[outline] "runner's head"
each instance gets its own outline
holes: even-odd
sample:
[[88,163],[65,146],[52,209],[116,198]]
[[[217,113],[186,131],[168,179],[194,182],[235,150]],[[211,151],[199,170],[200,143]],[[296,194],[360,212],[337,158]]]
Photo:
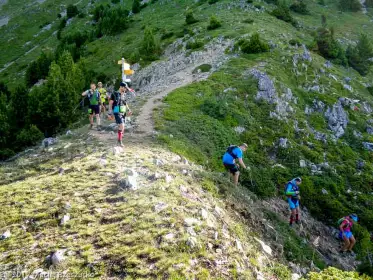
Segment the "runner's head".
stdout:
[[248,146],[246,143],[244,143],[240,145],[240,148],[243,152],[247,150]]
[[98,84],[97,84],[99,88],[102,88],[103,85],[102,82],[98,82]]
[[350,214],[349,217],[352,221],[357,222],[358,220],[358,216],[355,214]]
[[298,177],[294,179],[295,183],[298,185],[300,185],[302,181],[303,180],[299,177]]
[[90,85],[91,90],[96,90],[96,84],[92,82]]
[[127,89],[126,84],[127,83],[121,82],[120,85],[120,89],[119,89],[121,93],[126,92]]

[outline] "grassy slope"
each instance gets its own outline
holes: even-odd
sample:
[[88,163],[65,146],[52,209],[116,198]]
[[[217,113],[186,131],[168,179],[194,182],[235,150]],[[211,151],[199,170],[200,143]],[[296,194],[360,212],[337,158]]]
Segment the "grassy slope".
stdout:
[[[156,30],[159,36],[164,31],[178,33],[184,29],[184,12],[187,7],[193,8],[195,15],[200,21],[189,28],[201,27],[205,29],[208,24],[208,16],[215,15],[223,21],[223,27],[214,31],[204,31],[199,35],[202,39],[205,35],[237,37],[251,32],[258,31],[268,40],[283,42],[288,40],[295,37],[306,43],[311,43],[312,37],[307,33],[320,25],[320,16],[323,12],[327,15],[329,24],[335,27],[337,37],[346,37],[353,40],[358,36],[357,29],[373,34],[372,23],[368,17],[360,14],[338,13],[335,1],[326,1],[330,3],[327,7],[320,6],[314,1],[309,2],[312,12],[311,16],[295,16],[301,22],[305,29],[296,30],[291,26],[272,17],[265,13],[258,13],[253,10],[246,12],[232,5],[240,2],[221,1],[213,5],[206,4],[198,5],[188,1],[168,2],[161,1],[150,5],[133,17],[133,21],[128,30],[115,37],[105,37],[88,44],[86,58],[88,65],[97,71],[109,75],[117,75],[118,68],[115,62],[123,56],[128,57],[132,52],[136,51],[142,38],[142,30],[145,25],[150,25]],[[11,14],[12,18],[8,25],[1,28],[0,48],[1,50],[0,65],[18,60],[0,75],[0,79],[8,82],[11,87],[19,83],[20,78],[29,62],[37,58],[42,49],[55,48],[58,43],[54,33],[57,29],[60,20],[56,18],[57,14],[64,11],[62,3],[66,6],[73,1],[54,1],[46,0],[42,5],[35,4],[23,6],[16,2],[11,1],[0,10],[0,15]],[[74,18],[71,24],[62,33],[70,32],[76,30],[92,29],[89,23],[90,19],[87,15],[84,19]],[[41,31],[39,26],[47,21],[53,23],[52,28],[35,38],[33,36]],[[86,13],[90,11],[93,6],[87,6],[89,1],[83,0],[79,2],[78,7]],[[253,25],[247,25],[242,21],[247,18],[256,19]],[[25,56],[24,53],[36,46],[40,46]],[[267,10],[271,10],[273,6],[261,3]],[[131,1],[124,1],[127,8],[131,9]],[[94,3],[109,3],[110,1],[99,0]],[[26,46],[23,45],[28,41],[32,42]],[[227,6],[233,6],[230,10]],[[168,42],[175,38],[170,38]]]
[[[35,148],[13,162],[1,165],[0,172],[2,185],[0,190],[1,210],[1,230],[11,230],[12,237],[0,242],[0,260],[8,274],[19,265],[23,267],[25,277],[37,269],[48,270],[44,259],[55,250],[65,250],[65,260],[58,266],[52,266],[50,271],[86,274],[90,275],[90,279],[119,279],[127,275],[127,279],[190,279],[194,277],[201,279],[255,279],[254,271],[261,272],[265,277],[290,278],[289,270],[281,264],[283,256],[279,255],[277,259],[263,255],[254,237],[264,239],[257,227],[264,222],[261,212],[253,203],[257,198],[245,190],[232,188],[225,178],[205,172],[196,166],[174,161],[175,155],[164,150],[160,145],[138,142],[128,145],[128,150],[119,156],[113,156],[106,142],[99,142],[87,134],[87,129],[80,129],[72,136],[62,136],[58,144],[46,150]],[[293,244],[299,244],[305,250],[293,260],[306,265],[312,257],[312,250],[306,245],[295,234],[288,236],[285,224],[276,219],[272,220],[286,229],[281,233]],[[138,172],[139,190],[128,190],[123,185],[125,174],[129,168]],[[193,248],[186,244],[190,235],[184,221],[192,217],[198,221],[192,226],[198,246]],[[68,213],[72,217],[65,226],[60,225],[61,217]],[[154,164],[154,159],[162,159],[169,163],[159,166]],[[154,211],[163,202],[166,206],[163,210]],[[201,209],[206,209],[207,219],[202,218]],[[244,218],[237,213],[245,212],[251,219]],[[323,268],[323,263],[314,257],[316,264]],[[188,170],[189,176],[182,175],[182,170]],[[160,179],[151,179],[157,173]],[[243,248],[236,244],[238,239]],[[61,175],[60,168],[65,170]],[[166,179],[169,175],[173,180]]]

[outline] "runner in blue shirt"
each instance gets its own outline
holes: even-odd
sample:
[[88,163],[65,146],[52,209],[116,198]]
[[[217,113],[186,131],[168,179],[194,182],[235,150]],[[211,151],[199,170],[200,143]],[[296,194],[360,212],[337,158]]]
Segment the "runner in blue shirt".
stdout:
[[[243,158],[243,154],[247,149],[247,144],[243,143],[242,145],[238,146],[233,146],[235,145],[228,147],[228,148],[226,152],[223,156],[223,163],[225,167],[231,174],[233,178],[235,186],[236,185],[238,184],[239,174],[240,174],[238,170],[239,166],[244,167],[242,168],[246,169],[246,165],[244,163],[242,159]],[[236,163],[236,158],[238,161],[238,163]]]

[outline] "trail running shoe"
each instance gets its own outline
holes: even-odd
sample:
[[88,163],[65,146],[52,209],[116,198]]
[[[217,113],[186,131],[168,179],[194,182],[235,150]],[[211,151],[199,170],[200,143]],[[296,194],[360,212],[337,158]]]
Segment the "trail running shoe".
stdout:
[[93,124],[90,124],[90,129],[94,128],[93,127]]
[[123,147],[124,146],[122,141],[118,140],[117,144],[118,142],[118,146]]

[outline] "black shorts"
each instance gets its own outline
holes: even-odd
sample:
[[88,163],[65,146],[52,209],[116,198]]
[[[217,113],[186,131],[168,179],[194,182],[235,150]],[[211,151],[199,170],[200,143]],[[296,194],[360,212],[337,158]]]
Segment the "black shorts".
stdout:
[[123,124],[126,116],[124,113],[124,115],[122,114],[114,114],[115,119],[117,124]]
[[90,105],[89,108],[89,114],[92,114],[90,115],[94,114],[99,115],[100,113],[100,105]]
[[225,168],[228,170],[229,170],[230,173],[234,174],[238,172],[239,171],[237,166],[234,164],[228,164],[224,163]]

